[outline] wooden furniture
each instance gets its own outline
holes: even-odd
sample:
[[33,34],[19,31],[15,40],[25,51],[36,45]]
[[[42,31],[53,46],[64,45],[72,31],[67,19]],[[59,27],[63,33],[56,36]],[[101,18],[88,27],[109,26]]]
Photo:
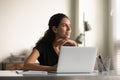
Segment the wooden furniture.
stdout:
[[3,66],[2,65],[3,68],[1,69],[6,70],[15,70],[22,69],[24,62],[6,62],[2,64]]

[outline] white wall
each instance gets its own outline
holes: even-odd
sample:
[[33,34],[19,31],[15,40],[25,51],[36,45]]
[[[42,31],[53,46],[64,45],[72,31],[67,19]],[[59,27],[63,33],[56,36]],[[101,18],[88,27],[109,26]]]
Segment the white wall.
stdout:
[[[16,55],[22,52],[22,51],[31,50],[31,49],[35,44],[38,39],[42,36],[43,36],[44,32],[47,30],[48,26],[48,21],[49,19],[53,14],[61,12],[66,14],[67,15],[72,19],[71,22],[73,21],[73,26],[74,24],[74,5],[75,5],[73,0],[0,0],[0,61],[1,61],[7,57],[10,56],[10,53],[16,54]],[[74,29],[73,32],[74,34]]]

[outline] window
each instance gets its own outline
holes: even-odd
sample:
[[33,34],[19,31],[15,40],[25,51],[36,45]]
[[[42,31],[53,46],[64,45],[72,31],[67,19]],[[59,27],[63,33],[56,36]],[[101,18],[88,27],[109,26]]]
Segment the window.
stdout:
[[120,8],[119,10],[120,6],[120,0],[112,0],[116,2],[115,3],[113,6],[114,6],[114,12],[115,10],[114,14],[115,14],[114,20],[116,20],[112,22],[115,22],[112,24],[114,24],[113,28],[115,31],[114,30],[115,35],[114,39],[115,37],[114,41],[115,40],[114,44],[115,42],[114,46],[115,45],[116,59],[116,68],[119,72],[120,70]]
[[119,23],[120,19],[120,8],[119,10],[120,6],[120,0],[116,0],[116,7],[115,5],[116,11],[116,40],[120,40],[120,21]]

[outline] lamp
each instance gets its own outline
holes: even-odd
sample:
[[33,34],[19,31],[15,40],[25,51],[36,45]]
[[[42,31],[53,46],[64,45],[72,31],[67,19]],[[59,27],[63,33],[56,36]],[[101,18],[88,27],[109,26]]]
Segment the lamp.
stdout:
[[81,33],[77,36],[76,41],[77,43],[82,44],[84,40],[84,47],[86,44],[85,33],[86,31],[90,31],[91,29],[91,28],[88,22],[84,20],[84,13],[83,16],[83,26],[84,28],[83,33]]

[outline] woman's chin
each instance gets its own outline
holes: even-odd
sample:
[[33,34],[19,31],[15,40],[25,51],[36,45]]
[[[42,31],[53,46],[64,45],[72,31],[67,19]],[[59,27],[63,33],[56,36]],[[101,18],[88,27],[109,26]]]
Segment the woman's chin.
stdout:
[[65,37],[68,39],[71,37],[69,36]]
[[70,39],[70,36],[65,36],[63,37],[60,38],[66,39]]

